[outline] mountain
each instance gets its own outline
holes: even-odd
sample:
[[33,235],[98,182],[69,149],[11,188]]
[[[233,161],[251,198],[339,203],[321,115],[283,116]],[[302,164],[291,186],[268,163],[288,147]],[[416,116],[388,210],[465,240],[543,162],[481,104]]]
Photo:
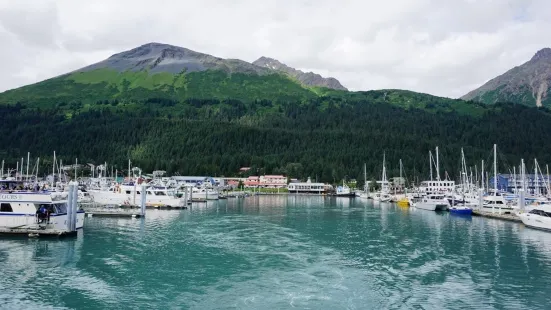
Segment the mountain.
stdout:
[[404,108],[425,109],[431,113],[456,111],[461,114],[480,115],[483,111],[483,107],[460,100],[456,100],[401,90],[384,90],[373,92],[349,92],[334,78],[325,78],[311,72],[305,73],[287,66],[276,60],[263,57],[253,63],[235,59],[225,59],[171,45],[158,43],[149,43],[129,50],[115,54],[105,60],[41,82],[0,93],[0,104],[23,104],[28,107],[43,108],[57,108],[71,114],[81,109],[90,109],[107,102],[119,108],[135,109],[141,105],[153,102],[164,102],[155,109],[165,109],[167,104],[173,105],[178,114],[184,107],[183,103],[199,100],[212,100],[216,102],[227,100],[235,100],[245,103],[263,102],[265,110],[279,110],[281,105],[297,102],[306,102],[322,97],[328,97],[325,104],[352,101],[382,102]]
[[238,59],[224,59],[193,51],[186,48],[166,44],[156,43],[149,43],[133,49],[113,55],[107,59],[103,61],[75,71],[76,72],[87,72],[102,69],[111,69],[119,72],[134,71],[146,71],[151,74],[164,73],[179,74],[183,72],[199,72],[209,70],[219,70],[228,73],[239,73],[264,75],[274,73],[272,70],[260,67]]
[[544,48],[536,53],[529,61],[508,71],[505,73],[489,81],[477,89],[470,92],[461,98],[465,100],[473,100],[482,102],[488,104],[492,104],[501,101],[507,101],[524,104],[530,106],[551,106],[551,48]]
[[224,59],[167,44],[150,43],[114,55],[105,60],[51,79],[5,92],[0,94],[0,103],[26,102],[36,106],[52,106],[60,102],[80,101],[84,104],[91,104],[98,100],[112,99],[125,100],[137,100],[151,98],[165,98],[179,101],[191,98],[208,99],[235,99],[244,101],[267,100],[303,100],[317,97],[328,89],[309,87],[279,71],[259,66],[237,59]]
[[257,60],[252,63],[257,66],[274,70],[285,73],[291,77],[296,79],[304,85],[309,86],[314,86],[346,91],[347,89],[336,79],[331,77],[327,78],[323,78],[321,75],[310,72],[306,73],[288,66],[274,59],[262,56]]

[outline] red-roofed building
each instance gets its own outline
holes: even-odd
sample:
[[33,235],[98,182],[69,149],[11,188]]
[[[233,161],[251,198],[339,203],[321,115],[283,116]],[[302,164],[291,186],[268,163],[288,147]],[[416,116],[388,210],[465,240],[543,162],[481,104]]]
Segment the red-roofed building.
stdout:
[[265,175],[260,177],[260,186],[265,187],[271,187],[275,188],[279,187],[282,188],[287,186],[287,177],[286,177],[282,175]]
[[258,187],[260,184],[260,177],[256,176],[250,176],[244,181],[244,185],[247,187]]

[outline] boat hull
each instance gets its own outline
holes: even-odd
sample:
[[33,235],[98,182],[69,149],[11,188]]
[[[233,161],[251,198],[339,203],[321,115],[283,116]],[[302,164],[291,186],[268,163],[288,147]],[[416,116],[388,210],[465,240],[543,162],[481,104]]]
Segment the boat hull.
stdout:
[[[118,193],[97,191],[97,192],[89,191],[90,195],[92,196],[95,203],[106,205],[132,206],[136,206],[140,205],[141,201],[141,195],[137,194],[135,196],[131,194]],[[175,198],[168,196],[162,196],[146,195],[146,206],[153,207],[182,207],[186,205],[184,199]]]
[[446,204],[436,203],[428,203],[420,202],[415,205],[415,208],[431,211],[443,211],[448,209],[448,207]]
[[472,213],[472,209],[468,208],[453,208],[453,207],[449,209],[449,210],[451,214],[466,215],[471,215]]
[[531,228],[541,230],[547,231],[551,231],[551,218],[532,214],[524,213],[519,215],[524,225]]
[[[25,227],[33,226],[37,224],[36,214],[32,214],[30,213],[26,214],[16,213],[0,212],[0,227],[6,227],[10,228]],[[67,229],[67,214],[66,213],[62,214],[51,214],[49,221],[46,228],[62,231]],[[84,221],[85,215],[84,211],[78,211],[77,214],[76,229],[80,229],[83,228]]]

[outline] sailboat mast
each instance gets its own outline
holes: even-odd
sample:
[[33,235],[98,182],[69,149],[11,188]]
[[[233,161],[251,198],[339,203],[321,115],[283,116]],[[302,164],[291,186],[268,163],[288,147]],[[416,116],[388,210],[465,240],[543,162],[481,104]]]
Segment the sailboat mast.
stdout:
[[498,145],[494,144],[494,192],[496,196],[497,194],[497,146]]
[[56,161],[56,157],[55,150],[53,155],[52,172],[52,186],[55,187],[55,169]]
[[526,191],[525,173],[525,166],[524,161],[525,160],[521,159],[521,169],[522,187],[523,191]]
[[516,171],[516,167],[513,167],[514,181],[514,193],[516,194],[518,193],[517,188],[517,180]]
[[386,181],[386,169],[385,165],[386,153],[383,153],[383,177],[382,175],[383,182]]
[[399,161],[400,171],[400,189],[402,192],[403,188],[402,188],[405,184],[405,179],[404,181],[402,185],[402,183],[403,177],[402,179],[402,174],[403,166],[401,158]]
[[28,183],[29,179],[29,174],[30,158],[30,152],[28,152],[27,161],[26,177],[26,180]]
[[430,175],[430,179],[432,182],[433,178],[432,162],[432,153],[433,152],[429,151],[429,159]]
[[437,181],[440,181],[439,166],[439,156],[438,145],[436,148],[436,167]]
[[481,188],[484,189],[484,177],[485,179],[484,172],[484,160],[482,160],[481,167]]
[[535,157],[534,162],[534,195],[539,194],[539,186],[538,177],[537,160]]
[[364,163],[364,191],[367,192],[367,180],[366,167],[366,163]]

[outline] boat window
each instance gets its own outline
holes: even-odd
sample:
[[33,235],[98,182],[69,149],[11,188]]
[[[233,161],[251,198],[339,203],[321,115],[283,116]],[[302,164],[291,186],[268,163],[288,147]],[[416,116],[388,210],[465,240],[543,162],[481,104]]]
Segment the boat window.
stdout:
[[131,192],[132,191],[128,190],[127,189],[126,194],[131,194]]
[[67,213],[67,205],[65,204],[56,204],[55,207],[55,211],[58,215],[59,214]]
[[137,191],[138,196],[140,193],[140,191]]
[[161,191],[157,191],[156,194],[157,195],[162,196],[166,196],[166,194],[165,193]]
[[11,206],[11,204],[7,203],[2,203],[0,206],[0,212],[13,212],[13,210]]

